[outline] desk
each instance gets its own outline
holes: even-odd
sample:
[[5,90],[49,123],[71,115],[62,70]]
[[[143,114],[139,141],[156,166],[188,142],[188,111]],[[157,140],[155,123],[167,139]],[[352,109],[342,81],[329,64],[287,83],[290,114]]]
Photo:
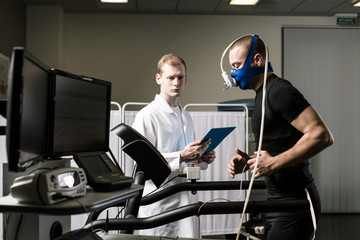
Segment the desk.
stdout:
[[[130,188],[107,192],[96,192],[91,189],[87,189],[86,195],[76,198],[76,201],[72,200],[67,200],[51,205],[40,205],[20,203],[15,199],[11,196],[7,196],[0,198],[0,212],[23,213],[30,213],[52,215],[70,215],[91,212],[99,211],[118,204],[125,201],[138,195],[140,190],[142,190],[143,186],[134,184]],[[83,206],[87,207],[87,211],[85,210]]]

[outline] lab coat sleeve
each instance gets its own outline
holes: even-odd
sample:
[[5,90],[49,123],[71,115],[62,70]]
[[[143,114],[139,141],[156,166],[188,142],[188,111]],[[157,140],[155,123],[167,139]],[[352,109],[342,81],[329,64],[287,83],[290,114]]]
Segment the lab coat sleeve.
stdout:
[[140,133],[146,138],[155,146],[157,145],[156,132],[155,126],[152,123],[149,117],[145,117],[143,113],[140,111],[136,116],[134,122],[133,121],[132,127]]
[[173,171],[181,169],[180,168],[180,151],[176,151],[178,152],[164,153],[162,153],[162,154],[169,164],[171,168]]
[[[153,120],[151,120],[151,116],[147,114],[144,112],[140,111],[137,115],[133,123],[132,127],[135,129],[144,136],[156,147],[158,146],[158,142],[156,126]],[[180,151],[172,152],[162,152],[160,148],[159,150],[170,166],[172,171],[175,171],[180,169]]]

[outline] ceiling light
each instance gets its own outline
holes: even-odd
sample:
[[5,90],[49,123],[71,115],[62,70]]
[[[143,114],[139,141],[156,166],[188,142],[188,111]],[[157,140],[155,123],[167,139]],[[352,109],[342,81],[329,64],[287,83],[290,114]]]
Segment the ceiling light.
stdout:
[[231,0],[229,4],[232,5],[256,5],[259,0]]
[[102,3],[128,3],[128,0],[101,0]]
[[358,0],[353,0],[352,3],[354,7],[360,7],[360,1]]

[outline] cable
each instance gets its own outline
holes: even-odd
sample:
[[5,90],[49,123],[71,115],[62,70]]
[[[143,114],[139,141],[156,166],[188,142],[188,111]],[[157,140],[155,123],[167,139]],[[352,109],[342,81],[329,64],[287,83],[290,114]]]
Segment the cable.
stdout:
[[[232,202],[233,201],[223,198],[214,198],[216,199],[212,199],[205,202],[199,207],[198,212],[198,216],[200,213],[200,211],[202,207],[208,203],[212,202],[216,200],[224,200],[228,202]],[[243,179],[241,179],[240,184],[240,190],[239,188],[240,193],[239,197],[237,201],[240,201],[242,196],[242,189]],[[247,166],[248,165],[245,165],[242,170],[241,174],[243,174]]]
[[[228,202],[232,202],[233,201],[223,198],[214,198],[216,199],[211,199],[205,202],[199,207],[198,212],[198,216],[200,213],[200,211],[202,207],[208,203],[212,202],[216,200],[224,200]],[[239,188],[240,193],[239,197],[237,201],[240,201],[242,196],[241,191],[242,191],[242,187],[243,179],[241,179],[240,184],[240,190]],[[245,165],[241,173],[242,174],[243,174],[247,166],[248,165]]]
[[120,217],[120,215],[125,208],[126,207],[122,207],[120,211],[118,211],[117,216],[116,214],[115,219]]
[[305,190],[307,197],[308,200],[310,205],[310,209],[312,220],[313,225],[314,229],[314,231],[312,239],[313,240],[315,239],[315,235],[317,227],[316,220],[315,212],[313,206],[310,195],[306,187]]
[[44,170],[44,171],[47,170],[54,170],[52,168],[46,167],[47,168],[43,167],[39,167],[41,168],[37,168],[32,170],[27,174],[29,175],[37,171]]
[[216,199],[212,199],[207,201],[200,205],[199,209],[198,210],[198,215],[200,215],[200,211],[202,207],[208,203],[218,200],[223,200],[227,202],[231,202],[233,201],[223,198],[214,198]]
[[46,155],[40,155],[42,156],[37,156],[26,160],[18,164],[18,168],[20,171],[24,171],[29,168],[37,164],[43,160]]
[[[233,201],[223,198],[216,198],[207,201],[202,204],[201,205],[198,210],[198,217],[200,214],[201,208],[207,204],[208,203],[218,200],[223,200],[228,202],[232,202]],[[243,231],[240,231],[241,234],[251,239],[256,240],[260,240],[260,239],[253,236]],[[240,193],[238,201],[241,200],[242,194],[242,187],[243,179],[241,179],[240,184]],[[243,174],[247,166],[248,165],[245,165],[242,170],[241,174]],[[200,227],[199,229],[199,237],[200,235]],[[244,215],[244,214],[245,213],[241,214]]]
[[5,220],[3,224],[3,232],[4,240],[5,240],[9,239],[7,237],[7,231],[9,222],[11,217],[10,213],[6,213],[6,212],[2,215],[4,216],[4,220]]
[[[88,218],[89,218],[90,213],[87,208],[82,202],[75,198],[70,196],[64,195],[61,193],[56,193],[50,197],[52,197],[52,198],[56,199],[60,198],[64,198],[68,199],[73,200],[78,203],[81,207],[83,207],[86,212],[87,216],[88,214]],[[90,222],[91,226],[91,231],[94,232],[92,219]]]
[[253,240],[262,240],[258,238],[254,236],[253,236],[250,234],[243,231],[239,232],[246,237],[247,237]]
[[[23,218],[23,214],[8,213],[4,213],[4,217],[6,218],[4,224],[4,233],[3,231],[4,240],[12,239],[17,240],[20,232],[20,228],[22,223]],[[14,238],[10,238],[8,228],[10,224],[11,226],[10,222],[15,220],[18,219],[13,216],[20,216],[16,227],[15,234]],[[13,231],[12,231],[10,232],[15,232]]]
[[[218,200],[223,200],[229,202],[233,202],[228,199],[224,198],[213,198],[215,199],[211,199],[207,201],[200,205],[199,209],[198,210],[198,215],[200,215],[200,211],[202,207],[206,205],[208,203]],[[251,239],[259,239],[249,234],[242,231],[241,230],[241,234]],[[240,193],[238,201],[240,201],[242,196],[242,187],[243,179],[241,179],[240,184]],[[244,173],[247,166],[246,164],[241,172],[242,175]],[[243,214],[244,216],[244,213]],[[199,235],[200,237],[200,234]]]
[[23,218],[23,214],[20,214],[20,218],[18,223],[16,231],[15,240],[19,239],[18,238],[18,235],[20,231],[20,229],[22,222]]
[[121,170],[122,170],[120,166],[113,153],[109,147],[108,149],[110,154],[113,159],[113,161],[117,167]]
[[268,50],[266,46],[265,45],[266,53],[266,61],[264,75],[263,88],[262,93],[263,91],[262,102],[262,111],[261,122],[260,131],[259,142],[256,159],[255,166],[253,170],[253,173],[250,181],[248,190],[241,217],[240,222],[239,229],[237,235],[236,240],[238,240],[241,232],[241,229],[243,222],[246,208],[248,204],[255,176],[259,160],[261,148],[262,148],[263,135],[264,127],[265,110],[266,90],[266,83],[268,68],[268,61],[269,63],[268,56]]
[[[242,196],[242,189],[243,179],[241,179],[240,184],[240,193],[238,201],[240,201]],[[245,170],[248,165],[246,164],[243,168],[241,174],[243,174]]]
[[157,191],[162,187],[173,180],[178,177],[182,177],[183,175],[184,174],[179,174],[170,179],[166,182],[164,183],[158,188],[150,192],[144,196],[142,197],[145,197]]
[[[241,217],[240,222],[239,228],[236,239],[238,240],[239,238],[244,217],[246,208],[249,201],[249,199],[253,183],[255,177],[254,177],[256,172],[262,146],[263,135],[264,127],[265,107],[266,91],[266,82],[269,64],[268,49],[265,44],[266,58],[263,86],[262,110],[261,124],[260,129],[260,133],[258,149],[256,159],[255,166],[253,172],[253,174],[251,178],[248,190]],[[252,34],[247,34],[249,35],[244,35],[236,39],[230,43],[224,51],[221,58],[220,62],[220,66],[222,74],[222,76],[225,82],[223,85],[223,89],[224,91],[232,87],[237,86],[237,85],[234,79],[230,79],[227,74],[225,70],[224,72],[223,65],[223,61],[224,57],[227,52],[235,42],[242,38],[246,36],[255,36]]]
[[137,172],[135,172],[137,168],[138,163],[136,161],[135,164],[133,167],[132,171],[132,175],[130,176],[135,177],[135,173]]
[[[200,211],[202,207],[208,203],[218,200],[224,200],[228,202],[232,202],[233,201],[223,198],[214,198],[216,199],[212,199],[205,202],[199,207],[198,211],[198,215],[200,215]],[[240,190],[239,188],[240,193],[239,197],[237,201],[240,201],[242,196],[242,187],[243,179],[241,179],[240,184]],[[247,166],[246,164],[243,168],[242,172],[240,173],[243,174]]]

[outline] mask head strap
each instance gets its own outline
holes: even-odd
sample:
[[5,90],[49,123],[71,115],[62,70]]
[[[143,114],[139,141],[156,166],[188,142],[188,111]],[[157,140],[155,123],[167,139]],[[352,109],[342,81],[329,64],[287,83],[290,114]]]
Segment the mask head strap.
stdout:
[[252,41],[248,52],[247,57],[245,61],[244,66],[250,66],[254,51],[256,42],[258,38],[258,36],[257,35],[253,35]]

